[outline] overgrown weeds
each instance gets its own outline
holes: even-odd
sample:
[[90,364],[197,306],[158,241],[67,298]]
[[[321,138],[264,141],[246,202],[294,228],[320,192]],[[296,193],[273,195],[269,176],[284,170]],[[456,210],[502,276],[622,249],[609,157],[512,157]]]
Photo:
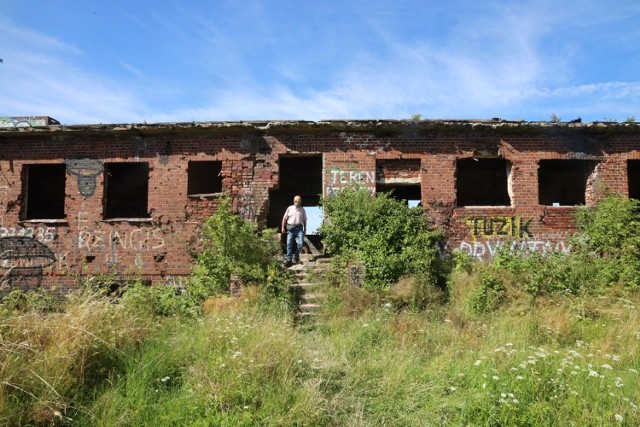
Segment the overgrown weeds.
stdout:
[[[203,294],[190,293],[190,283],[150,287],[137,283],[123,286],[117,299],[93,285],[58,300],[45,293],[11,294],[0,303],[0,423],[8,425],[167,425],[640,425],[640,309],[632,261],[636,232],[624,228],[613,241],[593,247],[601,227],[589,219],[576,240],[587,242],[571,256],[552,255],[525,257],[520,253],[499,253],[493,263],[476,263],[456,253],[446,289],[414,272],[403,274],[397,282],[383,286],[335,286],[327,288],[324,322],[311,331],[297,328],[281,296],[287,281],[274,264],[257,262],[226,271],[247,281],[239,297],[229,297],[228,290],[214,281]],[[597,280],[590,277],[596,268],[606,272]],[[235,225],[229,228],[244,233],[254,230]],[[206,264],[216,273],[228,267]],[[613,204],[605,208],[615,212],[621,206]],[[629,216],[623,224],[634,224]]]
[[364,287],[387,289],[405,275],[414,275],[421,278],[426,283],[442,282],[443,271],[440,267],[435,245],[440,233],[430,229],[426,221],[421,207],[409,208],[403,201],[394,199],[387,192],[374,196],[365,188],[355,186],[346,188],[334,196],[323,201],[325,220],[319,231],[323,237],[326,250],[334,256],[336,264],[346,265],[354,261],[363,263],[365,268]]

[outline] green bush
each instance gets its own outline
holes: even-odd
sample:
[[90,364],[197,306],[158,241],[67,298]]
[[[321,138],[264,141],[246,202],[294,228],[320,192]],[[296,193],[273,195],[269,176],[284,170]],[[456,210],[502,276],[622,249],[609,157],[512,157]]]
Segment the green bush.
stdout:
[[324,238],[323,242],[328,253],[341,258],[362,262],[365,267],[365,285],[380,288],[386,288],[397,281],[403,275],[415,274],[423,277],[426,282],[434,282],[441,279],[440,267],[435,245],[436,240],[440,237],[439,233],[430,230],[427,224],[421,207],[410,208],[404,203],[385,193],[373,197],[367,189],[359,187],[348,187],[333,197],[323,200],[325,220],[319,231]]
[[253,223],[249,222],[234,214],[232,210],[231,200],[227,195],[220,199],[216,212],[205,222],[202,234],[203,244],[202,251],[197,255],[191,281],[186,285],[186,291],[197,301],[202,301],[212,295],[228,293],[231,276],[236,276],[246,285],[254,284],[260,286],[269,296],[283,296],[286,280],[282,277],[286,275],[277,265],[277,255],[279,251],[279,243],[274,237],[275,233],[268,229],[258,234]]
[[145,285],[140,282],[136,282],[126,287],[124,291],[120,302],[134,312],[146,313],[155,316],[174,316],[193,317],[200,313],[200,305],[198,301],[182,287],[178,287],[170,284]]
[[514,279],[523,290],[533,295],[577,294],[598,292],[617,284],[634,288],[640,285],[640,222],[638,218],[639,201],[623,198],[618,195],[609,195],[596,206],[581,208],[576,215],[577,232],[571,239],[571,252],[567,254],[556,252],[543,254],[526,251],[513,251],[507,243],[498,251],[491,264],[491,268],[495,271],[506,270],[514,275]]
[[576,223],[580,232],[574,240],[572,252],[585,257],[593,258],[594,255],[605,262],[600,262],[599,276],[604,285],[611,285],[619,282],[636,287],[640,285],[640,201],[633,199],[627,199],[615,194],[611,194],[592,208],[583,208],[576,214]]

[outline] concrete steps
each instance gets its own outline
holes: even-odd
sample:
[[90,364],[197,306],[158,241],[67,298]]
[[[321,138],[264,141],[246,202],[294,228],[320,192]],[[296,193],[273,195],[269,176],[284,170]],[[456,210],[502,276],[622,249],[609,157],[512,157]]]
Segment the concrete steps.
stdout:
[[295,315],[296,321],[302,324],[312,326],[316,326],[322,317],[322,311],[325,295],[323,291],[325,284],[321,279],[328,271],[330,259],[311,254],[302,254],[301,257],[302,264],[296,264],[288,268],[294,275],[296,281],[290,285],[290,289],[294,294],[298,303],[298,310]]

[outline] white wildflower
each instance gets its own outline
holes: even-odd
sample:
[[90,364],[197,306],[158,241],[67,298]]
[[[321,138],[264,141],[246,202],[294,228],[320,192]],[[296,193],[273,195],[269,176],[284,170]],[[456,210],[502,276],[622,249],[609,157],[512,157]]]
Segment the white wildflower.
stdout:
[[475,366],[480,366],[481,364],[481,360],[476,360],[474,363]]
[[601,375],[597,374],[599,373],[593,370],[590,370],[588,375],[589,377],[593,377],[597,378]]
[[619,422],[623,422],[624,420],[624,419],[621,415],[617,414],[615,414],[615,420]]
[[600,366],[605,369],[611,370],[613,369],[611,365],[607,364],[604,364]]

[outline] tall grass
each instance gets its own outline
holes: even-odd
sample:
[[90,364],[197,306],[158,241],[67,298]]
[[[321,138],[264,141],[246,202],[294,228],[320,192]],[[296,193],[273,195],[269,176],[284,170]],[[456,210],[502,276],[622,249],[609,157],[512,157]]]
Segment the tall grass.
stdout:
[[469,309],[468,298],[478,285],[469,274],[458,274],[453,282],[450,300],[428,311],[400,310],[382,298],[356,296],[364,290],[332,288],[335,297],[351,294],[327,309],[323,322],[315,329],[298,329],[286,310],[264,312],[254,291],[230,304],[217,304],[206,316],[188,319],[155,317],[130,310],[103,297],[83,294],[67,302],[64,312],[47,314],[27,310],[2,317],[0,365],[0,421],[7,425],[167,426],[176,425],[640,425],[639,349],[640,343],[640,296],[617,289],[596,297],[529,298],[528,294],[513,294],[493,311],[479,313]]
[[[203,300],[209,293],[195,294],[188,288],[131,286],[118,300],[85,289],[71,294],[59,304],[42,294],[11,295],[0,302],[0,425],[144,426],[275,426],[290,425],[303,426],[512,425],[543,426],[640,425],[640,317],[636,270],[637,224],[621,233],[623,254],[603,255],[589,247],[568,259],[557,256],[530,258],[501,253],[492,265],[477,265],[460,258],[445,289],[422,277],[404,277],[389,289],[363,289],[352,286],[329,286],[321,320],[316,328],[301,328],[293,321],[286,289],[286,278],[272,262],[259,271],[267,285],[245,287],[241,298],[217,297]],[[583,237],[596,242],[606,230],[589,224]],[[606,266],[600,279],[575,282],[598,266]],[[614,212],[620,205],[617,201],[601,212]],[[211,261],[211,272],[220,267]]]

